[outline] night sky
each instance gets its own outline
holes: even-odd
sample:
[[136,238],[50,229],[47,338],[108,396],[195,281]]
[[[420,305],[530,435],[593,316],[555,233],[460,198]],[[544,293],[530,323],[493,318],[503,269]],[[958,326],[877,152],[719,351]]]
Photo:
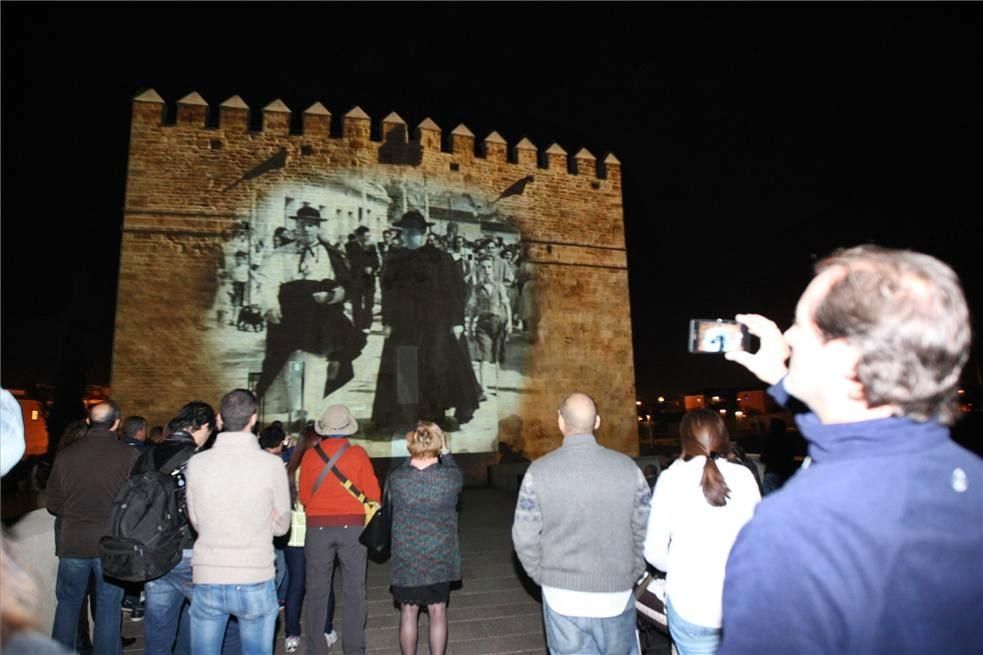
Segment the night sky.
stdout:
[[[529,4],[151,4],[50,5],[3,2],[2,11],[2,386],[57,382],[69,361],[82,360],[89,383],[108,383],[132,96],[152,87],[174,108],[176,99],[197,90],[214,108],[236,93],[252,107],[257,128],[262,106],[279,97],[293,110],[297,124],[304,109],[319,100],[338,118],[358,104],[377,123],[394,110],[413,127],[429,116],[447,133],[463,122],[482,140],[495,129],[512,145],[527,136],[542,151],[556,141],[571,154],[585,146],[601,160],[609,151],[621,159],[638,392],[643,397],[756,383],[735,364],[685,352],[688,319],[758,311],[787,326],[815,259],[837,247],[869,242],[928,251],[953,265],[963,279],[971,307],[980,311],[983,133],[983,6],[966,4]],[[162,321],[185,310],[179,298],[157,311]]]

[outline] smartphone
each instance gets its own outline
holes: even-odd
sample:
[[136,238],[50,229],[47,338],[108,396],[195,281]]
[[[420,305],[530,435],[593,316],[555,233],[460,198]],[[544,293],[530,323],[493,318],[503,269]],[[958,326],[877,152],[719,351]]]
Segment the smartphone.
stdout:
[[720,354],[734,351],[749,350],[751,345],[751,336],[744,325],[733,320],[719,319],[691,319],[689,331],[689,353]]

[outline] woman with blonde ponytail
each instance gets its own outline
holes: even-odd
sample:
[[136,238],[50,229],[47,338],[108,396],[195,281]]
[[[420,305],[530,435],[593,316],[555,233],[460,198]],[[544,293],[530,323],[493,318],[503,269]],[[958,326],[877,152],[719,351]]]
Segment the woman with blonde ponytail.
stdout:
[[758,487],[750,471],[736,460],[724,422],[716,412],[703,409],[687,412],[680,425],[682,456],[659,476],[653,494],[644,551],[646,560],[659,570],[666,571],[666,602],[670,633],[679,655],[714,654],[720,644],[723,586],[726,560],[739,531],[751,517],[755,506],[761,500]]

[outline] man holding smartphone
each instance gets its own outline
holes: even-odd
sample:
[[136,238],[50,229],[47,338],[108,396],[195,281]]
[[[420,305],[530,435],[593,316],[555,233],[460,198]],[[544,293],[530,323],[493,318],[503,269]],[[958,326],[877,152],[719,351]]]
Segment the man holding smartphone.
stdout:
[[796,399],[809,407],[795,419],[809,446],[809,462],[780,491],[765,498],[739,536],[728,561],[724,594],[723,655],[746,653],[815,653],[976,652],[983,642],[981,553],[983,549],[983,461],[950,440],[949,427],[957,418],[956,395],[959,376],[968,358],[971,335],[967,305],[957,275],[941,261],[921,253],[862,246],[835,253],[817,264],[817,274],[798,302],[794,325],[783,335],[772,321],[758,315],[737,315],[736,319],[762,340],[757,353],[738,351],[725,354],[773,386],[770,392],[780,403]]

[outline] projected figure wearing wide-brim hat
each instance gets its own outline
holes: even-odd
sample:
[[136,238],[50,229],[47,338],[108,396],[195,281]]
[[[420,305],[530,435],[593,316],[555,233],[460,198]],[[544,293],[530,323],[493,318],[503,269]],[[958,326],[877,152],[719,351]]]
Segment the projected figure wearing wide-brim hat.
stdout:
[[406,431],[420,419],[436,421],[452,429],[456,426],[444,414],[453,407],[456,423],[468,423],[478,406],[479,388],[462,338],[467,288],[451,256],[423,241],[429,224],[420,212],[412,210],[405,213],[392,227],[401,230],[403,247],[390,253],[384,266],[381,281],[383,327],[386,338],[381,359],[373,410],[373,421],[385,430]]
[[266,350],[260,377],[255,390],[258,397],[262,398],[295,350],[326,356],[328,373],[324,391],[325,397],[351,380],[354,374],[352,362],[360,353],[366,342],[365,335],[354,327],[343,311],[347,291],[351,283],[351,276],[343,254],[319,238],[320,226],[325,220],[317,209],[304,204],[290,220],[296,221],[294,240],[274,250],[264,264],[261,272],[264,280],[260,301],[262,311],[268,323]]

